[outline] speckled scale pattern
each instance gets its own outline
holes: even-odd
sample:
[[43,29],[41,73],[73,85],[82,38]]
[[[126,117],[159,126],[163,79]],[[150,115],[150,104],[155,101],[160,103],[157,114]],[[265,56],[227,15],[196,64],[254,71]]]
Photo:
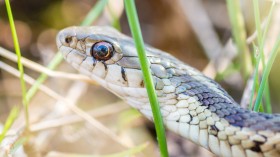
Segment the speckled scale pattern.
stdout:
[[[230,125],[241,127],[247,127],[257,131],[261,130],[265,130],[268,128],[272,129],[272,131],[280,132],[280,115],[273,116],[269,114],[251,112],[247,110],[242,108],[238,105],[234,101],[217,83],[210,81],[213,83],[215,83],[220,90],[223,90],[225,98],[226,97],[230,99],[226,99],[220,95],[215,93],[212,89],[205,85],[201,84],[199,80],[195,80],[194,78],[187,75],[184,75],[179,77],[170,79],[172,84],[176,84],[177,88],[182,87],[187,87],[185,91],[180,93],[190,96],[196,96],[203,106],[207,106],[207,107],[211,112],[216,113],[219,117],[224,118],[229,121]],[[178,82],[182,83],[178,86]]]
[[[176,95],[183,95],[190,98],[194,98],[195,101],[199,102],[199,106],[193,105],[189,100],[185,102],[191,105],[179,105],[182,101],[178,100],[177,107],[182,106],[187,108],[183,113],[181,109],[175,109],[171,112],[166,114],[167,125],[171,130],[177,127],[174,131],[185,137],[190,138],[193,142],[201,144],[203,147],[204,140],[199,138],[204,137],[211,146],[204,147],[219,155],[224,156],[235,156],[234,152],[238,152],[236,156],[268,156],[272,154],[278,157],[280,149],[278,148],[276,152],[272,153],[272,148],[277,146],[274,144],[267,146],[268,139],[264,135],[260,135],[259,138],[253,139],[249,139],[249,136],[259,131],[268,131],[279,132],[279,115],[273,115],[252,112],[242,108],[235,102],[219,84],[205,76],[202,81],[200,79],[202,74],[194,70],[189,74],[188,72],[178,75],[174,74],[169,78],[170,84],[176,88],[175,91]],[[212,118],[203,114],[198,114],[198,106],[202,107],[203,106],[205,110],[209,110],[212,114]],[[222,147],[228,147],[231,154],[229,155],[228,152],[223,152]],[[202,133],[196,134],[192,131],[196,130]],[[229,129],[227,129],[228,135],[225,131],[228,126],[233,126]],[[212,145],[216,145],[221,147],[219,150]],[[208,135],[203,134],[204,131],[208,132]],[[182,68],[175,65],[175,68]],[[223,121],[227,121],[228,125]],[[213,118],[215,114],[216,118]],[[243,127],[246,130],[242,130]],[[232,131],[234,133],[228,133]],[[262,142],[261,138],[264,138]]]

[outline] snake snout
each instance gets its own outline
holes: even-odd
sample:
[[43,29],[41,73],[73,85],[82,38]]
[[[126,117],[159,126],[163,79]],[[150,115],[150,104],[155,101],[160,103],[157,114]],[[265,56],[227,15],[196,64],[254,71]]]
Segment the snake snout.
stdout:
[[71,45],[74,41],[74,37],[76,36],[75,27],[70,27],[66,28],[60,31],[57,35],[56,39],[57,47],[60,48],[62,46],[69,46],[67,47],[71,46]]

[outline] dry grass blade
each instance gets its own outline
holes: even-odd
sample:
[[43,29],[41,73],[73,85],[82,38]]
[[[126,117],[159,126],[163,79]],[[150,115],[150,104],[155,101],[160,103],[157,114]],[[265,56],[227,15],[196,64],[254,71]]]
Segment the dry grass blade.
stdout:
[[[38,72],[47,74],[49,76],[54,77],[67,79],[74,80],[79,80],[92,83],[95,84],[95,82],[87,77],[83,75],[77,74],[72,74],[64,72],[61,72],[53,71],[39,64],[27,59],[23,57],[21,57],[22,63],[25,66],[29,68]],[[0,55],[12,61],[17,62],[17,57],[14,53],[7,50],[1,47],[0,48]]]
[[[69,108],[75,113],[81,117],[96,128],[118,143],[126,147],[131,147],[124,143],[123,143],[121,139],[110,130],[101,123],[95,119],[79,108],[72,103],[74,102],[70,102],[67,98],[66,100],[63,96],[61,96],[49,88],[41,84],[39,88],[52,97],[57,99],[57,100],[61,101]],[[19,76],[19,72],[15,69],[8,65],[2,62],[0,62],[0,67],[1,67],[8,72],[16,76]],[[30,77],[26,75],[24,77],[25,81],[31,84],[35,82],[35,80]],[[72,98],[73,98],[73,96],[69,96]],[[79,87],[81,87],[80,84]],[[18,132],[17,130],[16,133]]]
[[[44,85],[40,85],[39,88],[41,91],[53,98],[57,100],[62,100],[67,103],[68,103],[66,99],[65,101],[65,98],[54,91],[48,87]],[[0,68],[13,75],[17,77],[19,77],[19,71],[9,65],[5,63],[0,61]],[[34,84],[36,80],[29,76],[25,74],[24,77],[25,81],[29,84]]]
[[248,79],[246,85],[246,86],[243,93],[241,100],[240,105],[242,108],[246,108],[247,109],[250,103],[250,96],[253,91],[254,77],[253,78],[254,74],[252,74]]
[[[246,42],[249,46],[249,44],[253,43],[253,41],[257,38],[258,34],[256,29],[253,34],[246,39]],[[267,19],[266,19],[262,22],[261,27],[262,32],[267,24]]]
[[[49,129],[56,127],[59,127],[72,124],[84,121],[80,116],[76,115],[68,115],[70,116],[65,116],[60,118],[48,120],[36,123],[37,124],[33,124],[29,127],[32,132],[36,132],[44,130]],[[97,118],[109,115],[120,112],[126,109],[128,109],[128,107],[127,105],[123,105],[123,102],[118,102],[116,103],[110,104],[100,108],[98,108],[88,112],[87,114],[88,114],[96,118]]]
[[180,2],[186,17],[190,21],[190,25],[191,25],[194,32],[198,38],[207,56],[210,61],[206,67],[203,71],[203,73],[209,77],[214,78],[215,78],[216,74],[220,72],[222,72],[231,64],[232,60],[236,57],[237,53],[237,51],[231,39],[229,39],[227,43],[223,46],[215,29],[205,9],[202,1],[200,0],[193,0],[185,1],[181,0]]
[[239,59],[238,59],[241,65],[241,73],[244,79],[246,79],[249,77],[250,73],[252,70],[252,66],[250,52],[247,44],[246,43],[246,33],[243,15],[241,10],[240,3],[239,1],[235,1],[227,0],[227,7],[230,21],[232,28],[232,34],[235,41],[236,45],[237,46],[239,55],[238,56]]
[[48,157],[125,157],[134,156],[136,154],[141,153],[142,150],[146,148],[149,144],[150,143],[145,143],[143,144],[142,144],[133,148],[117,153],[105,155],[92,155],[80,154],[76,154],[72,153],[74,154],[68,153],[58,152],[52,151],[54,152],[50,152],[45,156]]
[[216,32],[215,31],[211,21],[208,16],[204,8],[203,9],[202,1],[200,0],[190,0],[186,1],[182,0],[180,1],[182,8],[182,9],[190,22],[191,26],[199,40],[207,56],[214,64],[216,67],[219,63],[219,57],[220,52],[222,49],[222,45]]

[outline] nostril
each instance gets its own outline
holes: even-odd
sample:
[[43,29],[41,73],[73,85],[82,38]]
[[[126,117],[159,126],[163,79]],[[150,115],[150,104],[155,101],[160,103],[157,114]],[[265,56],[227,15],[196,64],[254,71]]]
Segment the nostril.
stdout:
[[72,37],[66,37],[65,40],[66,43],[69,44],[72,42]]

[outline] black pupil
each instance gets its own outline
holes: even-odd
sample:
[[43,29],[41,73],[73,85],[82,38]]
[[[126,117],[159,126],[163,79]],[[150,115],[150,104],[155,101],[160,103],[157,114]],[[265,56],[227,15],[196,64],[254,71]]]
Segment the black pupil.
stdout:
[[114,50],[112,44],[108,43],[110,42],[100,41],[102,42],[95,43],[93,46],[91,50],[91,54],[94,58],[98,60],[102,60],[105,61],[109,59],[113,56],[113,52]]
[[65,41],[66,43],[70,43],[72,40],[72,38],[70,37],[66,37]]
[[103,57],[104,57],[108,54],[109,50],[108,52],[108,47],[104,45],[98,45],[97,47],[96,45],[96,50],[95,50],[98,56]]

